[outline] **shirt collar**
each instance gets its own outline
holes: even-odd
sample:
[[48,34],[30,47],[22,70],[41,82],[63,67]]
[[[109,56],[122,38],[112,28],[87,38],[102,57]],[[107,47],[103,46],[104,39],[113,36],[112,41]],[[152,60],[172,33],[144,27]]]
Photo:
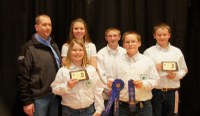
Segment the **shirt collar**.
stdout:
[[127,53],[126,56],[131,62],[137,62],[139,60],[140,52],[138,51],[134,56],[130,57],[129,57]]
[[80,70],[85,68],[83,67],[81,67],[77,66],[73,63],[71,63],[70,68],[70,70]]
[[170,48],[171,44],[169,43],[167,48],[163,48],[158,44],[156,44],[156,47],[160,50],[164,51],[168,51]]
[[111,49],[107,44],[107,49],[110,54],[115,55],[117,54],[119,48],[119,44],[116,49],[116,50]]
[[51,37],[48,38],[47,41],[38,34],[36,33],[34,36],[39,42],[47,46],[49,46],[50,45]]

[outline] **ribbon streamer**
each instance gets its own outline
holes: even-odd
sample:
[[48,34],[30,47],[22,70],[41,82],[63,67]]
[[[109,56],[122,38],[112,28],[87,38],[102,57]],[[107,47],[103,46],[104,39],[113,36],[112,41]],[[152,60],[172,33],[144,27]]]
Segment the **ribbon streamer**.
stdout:
[[128,81],[128,86],[129,100],[129,107],[131,112],[134,112],[136,105],[135,92],[135,87],[133,83],[135,81],[131,79],[131,80]]

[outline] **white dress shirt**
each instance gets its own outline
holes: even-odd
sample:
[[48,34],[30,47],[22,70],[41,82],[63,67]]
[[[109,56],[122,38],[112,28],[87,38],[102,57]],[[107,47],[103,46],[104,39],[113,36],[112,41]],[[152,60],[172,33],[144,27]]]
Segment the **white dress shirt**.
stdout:
[[61,67],[57,73],[55,80],[53,81],[51,85],[53,93],[59,95],[61,95],[62,99],[61,104],[72,108],[75,109],[85,108],[90,106],[93,102],[96,110],[96,112],[101,113],[104,109],[104,103],[102,95],[103,87],[95,68],[94,68],[90,65],[89,65],[85,68],[88,74],[89,78],[89,80],[87,80],[79,81],[77,85],[75,85],[71,90],[68,86],[67,83],[70,79],[70,75],[69,72],[71,71],[83,69],[84,68],[78,67],[76,67],[76,66],[72,64],[69,69],[66,67],[65,66]]
[[[96,55],[97,53],[95,44],[91,43],[87,43],[86,41],[85,45],[88,57],[90,58],[91,57],[96,57]],[[66,57],[67,56],[68,48],[69,47],[68,44],[64,44],[62,47],[61,51],[61,55],[62,57]]]
[[170,45],[166,48],[165,49],[160,46],[160,45],[157,44],[149,48],[144,51],[144,55],[146,55],[150,57],[154,62],[155,64],[159,64],[163,61],[168,61],[177,62],[178,67],[178,71],[175,72],[176,76],[174,79],[168,79],[167,76],[167,72],[162,71],[160,72],[159,73],[160,78],[160,82],[158,86],[156,87],[157,89],[168,88],[179,88],[180,86],[180,79],[181,79],[185,76],[188,71],[184,57],[180,49],[169,44]]
[[118,46],[116,50],[111,49],[107,44],[107,46],[99,50],[97,54],[97,63],[98,69],[100,73],[102,80],[103,78],[104,83],[107,83],[107,79],[110,77],[111,78],[115,78],[117,74],[117,62],[116,62],[119,56],[127,52],[126,51],[123,47]]
[[155,66],[152,60],[148,57],[143,55],[138,52],[137,54],[132,57],[130,57],[126,54],[123,55],[119,58],[117,68],[118,66],[118,75],[117,73],[118,78],[123,80],[124,82],[124,90],[123,88],[120,92],[120,101],[128,102],[129,98],[128,91],[128,82],[130,79],[137,80],[142,80],[143,84],[142,88],[135,88],[136,101],[144,101],[149,100],[152,98],[152,94],[151,90],[157,85],[159,78],[159,76]]
[[100,75],[105,87],[104,91],[105,93],[103,95],[104,99],[107,100],[109,98],[107,94],[111,89],[107,86],[108,77],[109,78],[114,78],[112,79],[116,78],[117,74],[117,62],[116,62],[119,56],[127,52],[126,51],[123,47],[118,46],[116,50],[111,49],[107,44],[107,46],[99,50],[97,54],[97,64]]

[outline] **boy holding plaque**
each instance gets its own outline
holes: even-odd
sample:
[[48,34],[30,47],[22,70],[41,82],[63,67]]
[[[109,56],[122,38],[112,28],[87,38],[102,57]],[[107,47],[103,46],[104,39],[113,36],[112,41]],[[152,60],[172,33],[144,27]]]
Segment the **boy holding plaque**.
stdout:
[[154,39],[156,39],[157,43],[153,46],[145,50],[144,54],[148,56],[153,60],[155,64],[160,77],[160,82],[158,86],[153,91],[153,98],[152,100],[153,112],[155,116],[173,116],[175,112],[176,114],[178,111],[178,94],[177,90],[179,89],[180,85],[180,80],[185,76],[188,71],[184,58],[184,57],[180,49],[174,46],[169,43],[169,40],[171,36],[171,31],[170,26],[164,23],[160,23],[154,26],[153,35]]
[[[139,34],[133,31],[127,31],[129,32],[125,32],[122,38],[123,43],[123,47],[126,49],[126,53],[120,56],[117,62],[117,70],[118,70],[117,74],[117,78],[123,80],[124,84],[124,88],[120,91],[119,106],[119,116],[152,116],[152,108],[151,103],[150,101],[152,97],[152,93],[151,90],[157,85],[159,78],[156,68],[152,60],[148,57],[141,54],[138,49],[141,45],[141,38]],[[113,84],[108,84],[110,85],[114,84],[112,83]]]
[[104,103],[102,95],[103,87],[95,68],[90,65],[89,66],[89,62],[85,46],[82,41],[76,40],[78,39],[73,39],[69,45],[69,47],[66,59],[64,60],[63,65],[58,71],[55,79],[51,85],[53,93],[61,96],[62,98],[61,105],[62,103],[62,116],[100,116],[102,111],[104,110]]

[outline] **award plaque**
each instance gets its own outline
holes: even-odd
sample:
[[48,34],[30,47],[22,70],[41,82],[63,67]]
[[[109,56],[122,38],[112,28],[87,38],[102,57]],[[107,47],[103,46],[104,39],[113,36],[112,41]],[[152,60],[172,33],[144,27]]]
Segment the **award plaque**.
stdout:
[[77,70],[75,71],[71,71],[70,74],[70,78],[72,79],[76,79],[80,81],[81,80],[88,80],[89,78],[86,70]]
[[178,67],[177,62],[169,61],[165,61],[163,62],[162,63],[162,71],[178,71]]

